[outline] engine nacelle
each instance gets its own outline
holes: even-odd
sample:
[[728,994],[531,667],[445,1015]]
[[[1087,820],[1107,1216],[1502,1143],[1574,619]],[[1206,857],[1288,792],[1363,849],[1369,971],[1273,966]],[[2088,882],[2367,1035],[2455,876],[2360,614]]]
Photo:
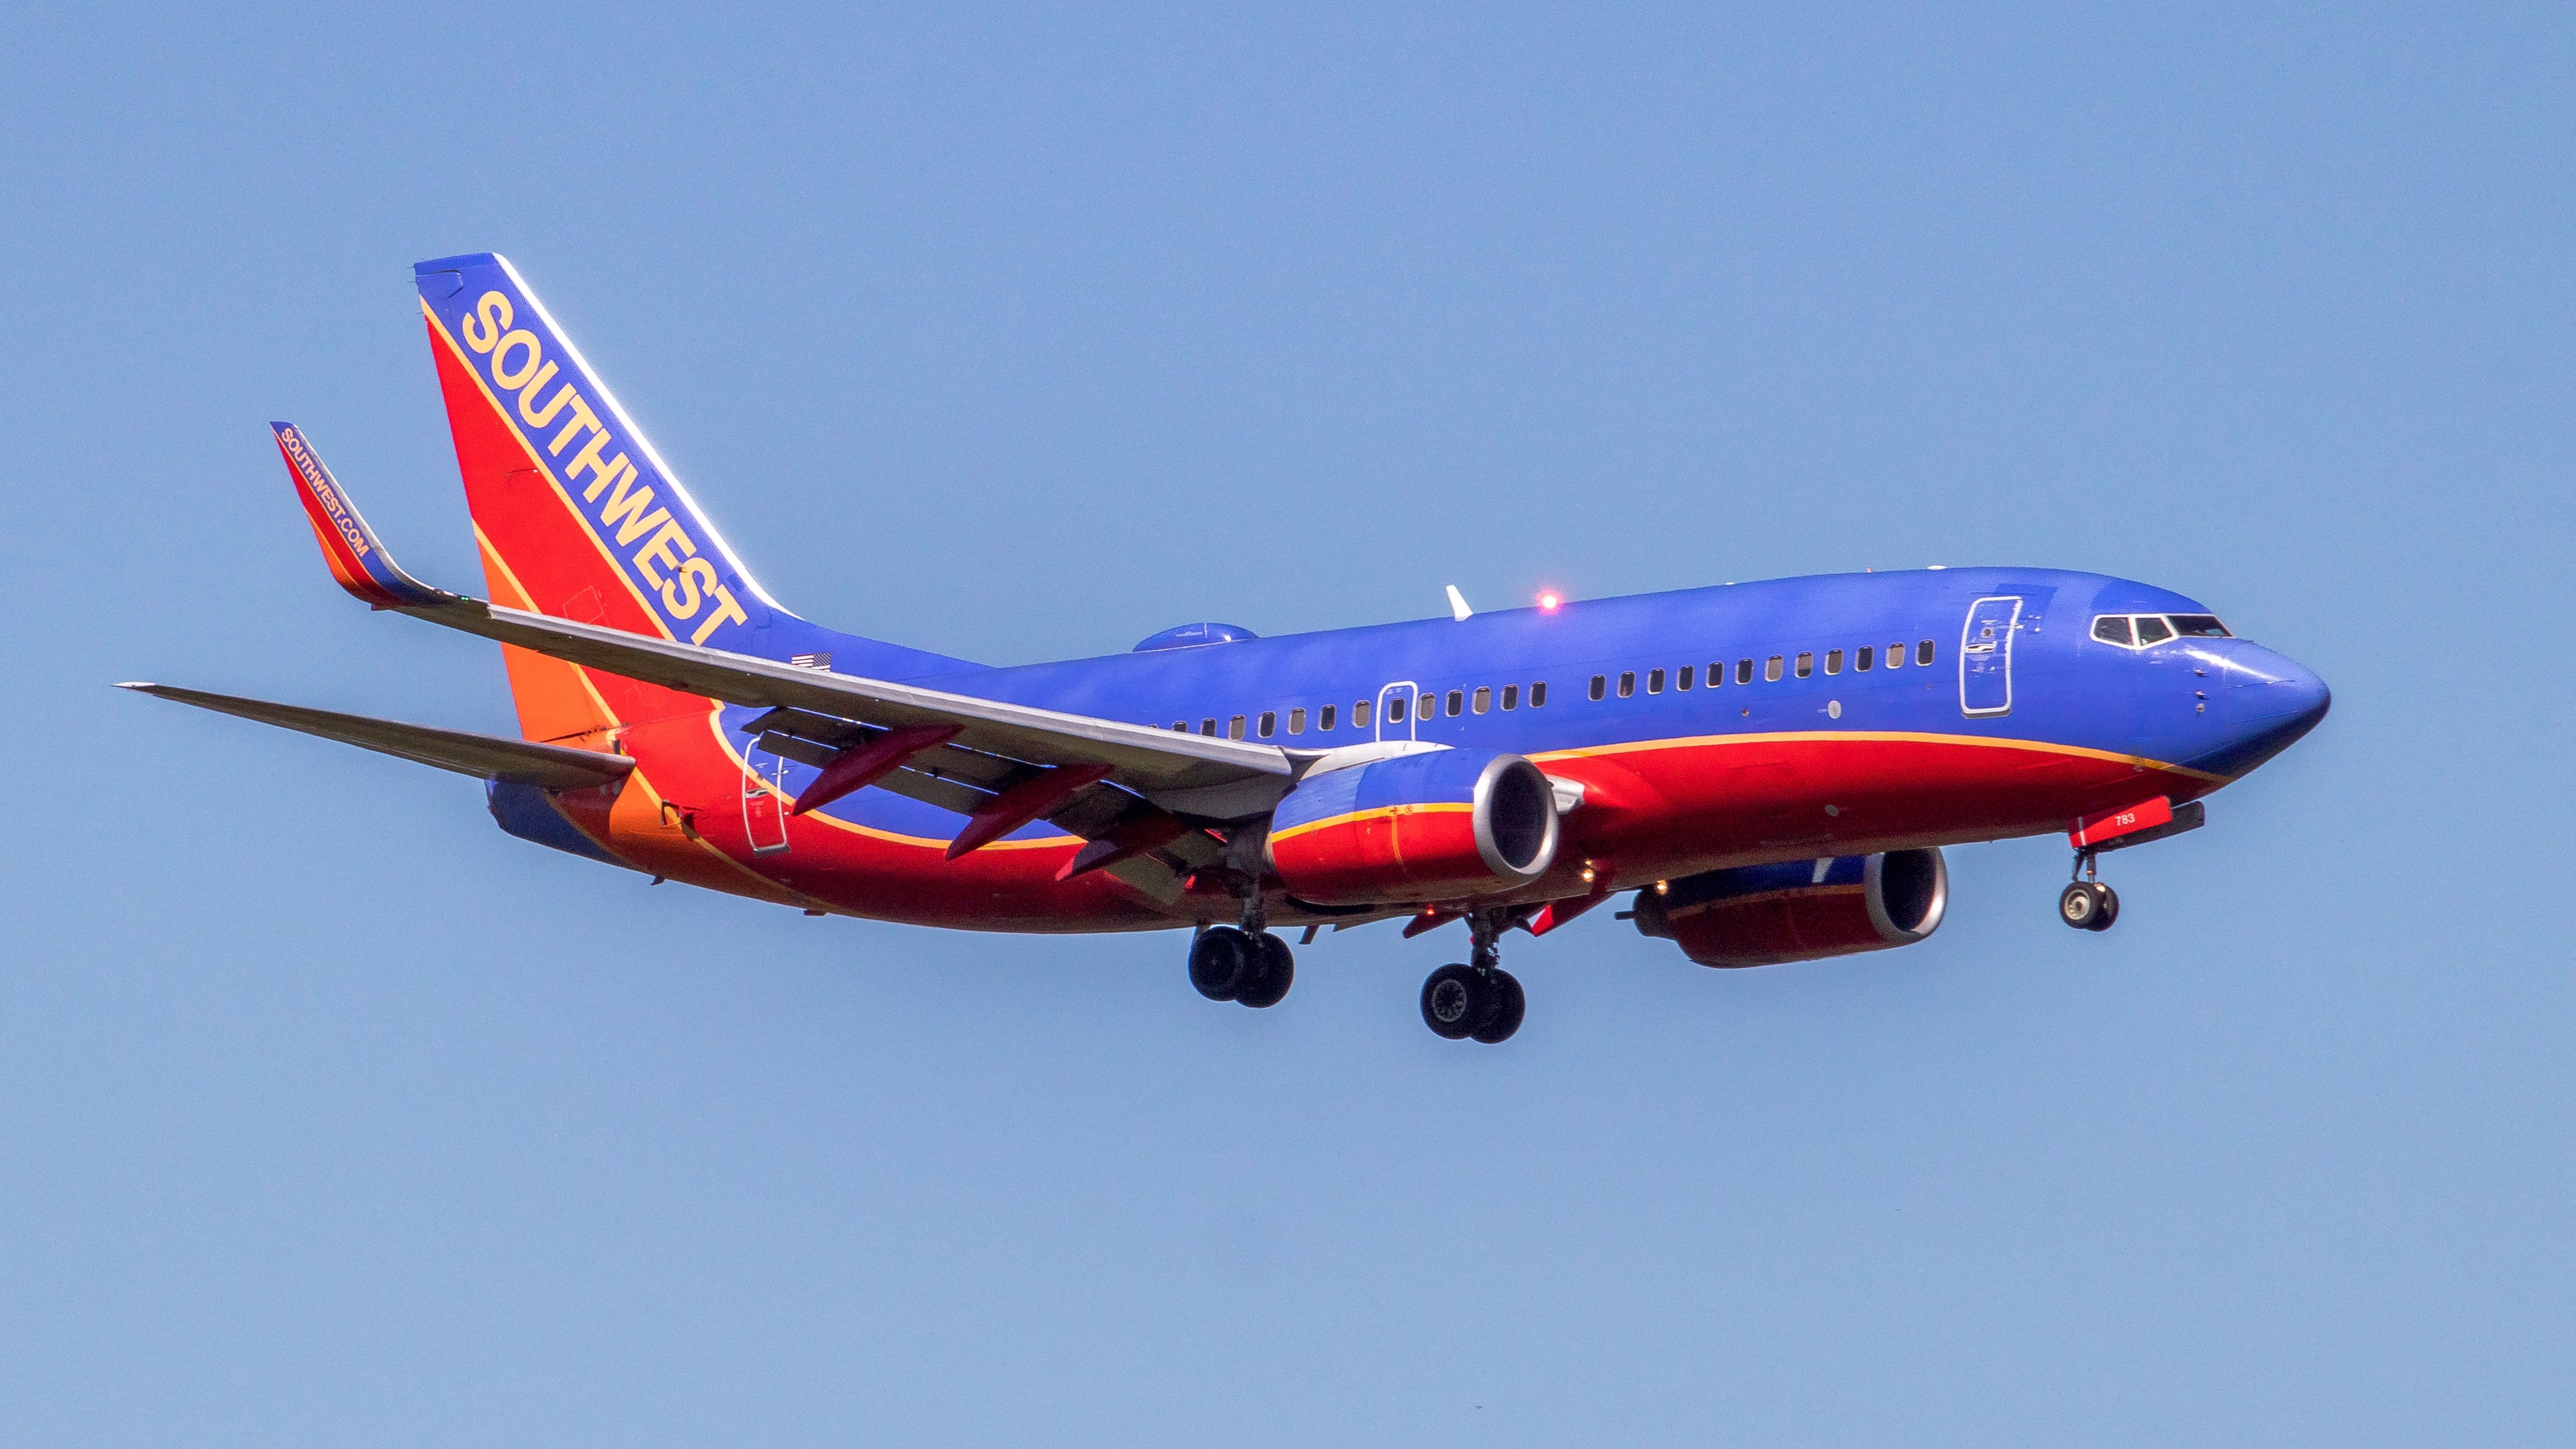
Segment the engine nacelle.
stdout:
[[1645,935],[1674,939],[1693,962],[1714,967],[1746,967],[1815,959],[1913,944],[1934,933],[1946,912],[1946,866],[1938,849],[1922,849],[1831,859],[1820,875],[1813,860],[1736,868],[1671,881],[1662,896],[1649,889],[1639,895],[1634,922]]
[[1269,862],[1293,896],[1322,905],[1383,905],[1471,898],[1517,888],[1541,876],[1552,864],[1559,837],[1553,786],[1538,768],[1522,756],[1469,749],[1432,749],[1308,775],[1291,790],[1274,811],[1267,847]]

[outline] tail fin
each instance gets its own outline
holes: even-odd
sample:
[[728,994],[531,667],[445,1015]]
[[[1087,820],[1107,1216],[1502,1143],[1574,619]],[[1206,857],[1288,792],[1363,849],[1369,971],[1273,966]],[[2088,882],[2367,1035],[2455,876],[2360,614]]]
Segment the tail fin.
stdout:
[[748,654],[768,654],[770,624],[783,612],[757,584],[510,264],[495,254],[478,254],[421,262],[414,269],[469,502],[494,600],[537,612]]

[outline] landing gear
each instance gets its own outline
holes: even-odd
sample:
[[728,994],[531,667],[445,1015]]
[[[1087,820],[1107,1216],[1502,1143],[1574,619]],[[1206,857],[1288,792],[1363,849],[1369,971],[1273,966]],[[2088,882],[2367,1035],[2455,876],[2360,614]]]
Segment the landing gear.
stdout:
[[1526,998],[1519,981],[1499,965],[1500,917],[1479,911],[1468,918],[1474,935],[1473,964],[1448,964],[1431,973],[1421,992],[1421,1009],[1426,1025],[1437,1035],[1450,1040],[1469,1039],[1495,1045],[1514,1035],[1525,1016]]
[[1260,1009],[1276,1005],[1288,992],[1293,981],[1293,955],[1287,943],[1278,936],[1265,931],[1252,939],[1257,960],[1253,968],[1238,985],[1235,999],[1244,1006]]
[[2094,931],[2107,931],[2116,921],[2119,911],[2119,899],[2115,891],[2097,879],[2094,852],[2087,850],[2078,852],[2075,869],[2077,876],[2060,895],[2059,916],[2069,927]]
[[1241,928],[1215,925],[1200,932],[1189,950],[1189,973],[1193,986],[1209,1000],[1232,1001],[1257,1009],[1272,1007],[1284,999],[1294,981],[1293,953],[1285,941],[1266,930],[1266,912],[1256,887],[1245,890]]

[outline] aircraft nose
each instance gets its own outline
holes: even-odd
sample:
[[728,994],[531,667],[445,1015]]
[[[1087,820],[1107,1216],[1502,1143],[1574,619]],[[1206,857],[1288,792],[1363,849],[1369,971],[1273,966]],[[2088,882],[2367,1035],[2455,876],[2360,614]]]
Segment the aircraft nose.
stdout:
[[2257,648],[2247,650],[2238,657],[2244,671],[2235,685],[2232,715],[2239,724],[2261,727],[2266,734],[2285,734],[2279,743],[2285,745],[2308,731],[2324,718],[2331,706],[2331,692],[2319,675],[2283,655]]
[[2316,673],[2281,654],[2239,641],[2227,654],[2230,683],[2223,696],[2229,746],[2212,758],[2217,768],[2229,776],[2241,776],[2285,751],[2315,727],[2330,709],[2331,693]]

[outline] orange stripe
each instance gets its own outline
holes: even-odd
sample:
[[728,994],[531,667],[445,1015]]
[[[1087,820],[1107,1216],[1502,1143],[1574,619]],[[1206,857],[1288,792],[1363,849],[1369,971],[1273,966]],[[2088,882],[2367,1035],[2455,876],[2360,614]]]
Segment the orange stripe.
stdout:
[[2227,783],[2229,777],[2140,756],[2026,739],[2006,739],[1919,732],[1805,731],[1796,732],[1680,737],[1601,746],[1581,747],[1529,755],[1534,763],[1614,756],[1621,754],[1690,747],[1789,742],[1890,742],[2020,750],[2069,756],[2169,772],[2217,783]]

